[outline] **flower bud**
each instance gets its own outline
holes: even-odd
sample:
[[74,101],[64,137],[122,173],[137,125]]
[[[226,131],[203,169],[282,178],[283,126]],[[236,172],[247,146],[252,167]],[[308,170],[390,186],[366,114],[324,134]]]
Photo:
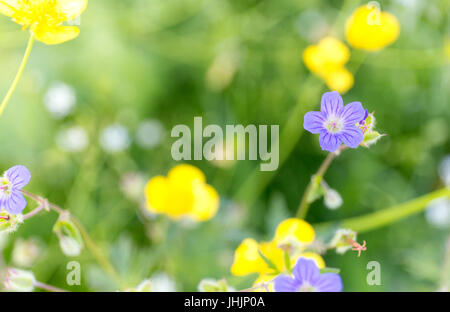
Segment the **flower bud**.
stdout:
[[34,275],[31,271],[27,271],[13,268],[7,268],[7,274],[6,278],[4,282],[4,286],[7,290],[11,291],[24,292],[29,292],[33,291],[35,282],[36,281]]
[[332,210],[334,210],[342,206],[343,202],[343,200],[339,193],[336,190],[332,189],[327,189],[324,195],[324,203],[326,207]]
[[53,228],[53,231],[58,237],[61,249],[64,254],[71,257],[79,256],[84,246],[82,238],[80,233],[78,229],[75,225],[70,219],[69,213],[62,213]]
[[345,252],[353,247],[351,243],[348,239],[350,238],[351,240],[356,241],[357,235],[357,233],[349,229],[338,229],[336,233],[331,242],[330,241],[330,246],[331,248],[335,248],[337,253],[340,254],[344,254]]
[[10,233],[16,231],[18,227],[22,222],[23,224],[23,217],[21,214],[13,215],[3,210],[1,211],[0,212],[0,233]]
[[202,279],[199,285],[198,288],[200,292],[230,292],[235,291],[233,288],[228,285],[226,280],[224,279],[219,280],[209,279]]

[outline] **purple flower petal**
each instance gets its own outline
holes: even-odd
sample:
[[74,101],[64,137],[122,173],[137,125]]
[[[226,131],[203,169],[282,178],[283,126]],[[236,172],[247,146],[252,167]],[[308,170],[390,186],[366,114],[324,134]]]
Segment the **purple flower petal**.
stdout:
[[326,132],[322,132],[319,137],[319,142],[322,149],[323,150],[327,151],[332,152],[336,151],[339,147],[341,143],[340,139],[338,134],[333,134]]
[[304,129],[314,134],[320,133],[325,130],[326,130],[323,125],[326,120],[325,116],[320,112],[316,112],[312,111],[314,112],[309,112],[305,114],[304,119]]
[[362,141],[363,141],[364,137],[362,130],[355,126],[345,126],[345,127],[338,135],[339,139],[346,145],[351,148],[355,148],[359,146]]
[[16,215],[16,214],[20,214],[24,209],[26,207],[27,203],[24,197],[19,191],[13,190],[9,196],[3,199],[0,203],[1,207],[7,211],[8,213]]
[[345,124],[350,124],[354,125],[358,123],[362,120],[363,120],[366,112],[360,102],[354,102],[347,104],[340,112],[340,116]]
[[313,286],[315,282],[320,275],[320,271],[317,265],[314,260],[301,257],[297,261],[292,273],[297,281],[301,284],[305,282]]
[[279,275],[273,280],[274,284],[274,288],[275,292],[295,292],[297,291],[299,286],[299,282],[293,278],[286,275]]
[[335,91],[331,91],[333,92],[327,92],[323,94],[321,101],[321,112],[326,116],[335,115],[333,116],[338,116],[338,114],[341,110],[343,107],[343,100],[339,93]]
[[318,278],[313,286],[317,288],[315,289],[320,292],[341,292],[343,288],[342,278],[338,275],[340,274],[332,273],[322,273],[324,274],[320,274],[319,278]]
[[17,189],[21,189],[22,188],[28,184],[31,178],[31,173],[25,166],[19,165],[11,168],[6,171],[6,176],[11,183],[12,183],[13,187]]

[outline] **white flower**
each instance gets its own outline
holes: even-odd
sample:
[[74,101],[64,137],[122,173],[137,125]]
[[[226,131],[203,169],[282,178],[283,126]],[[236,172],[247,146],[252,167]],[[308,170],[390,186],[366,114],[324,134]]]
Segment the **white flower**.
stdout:
[[154,273],[150,279],[151,283],[151,291],[154,292],[175,292],[176,288],[175,281],[165,273]]
[[75,90],[71,87],[63,83],[58,82],[51,87],[47,92],[44,99],[47,110],[51,113],[53,117],[58,119],[66,117],[73,109],[75,105],[76,101],[76,97]]
[[163,140],[165,135],[164,132],[164,128],[162,124],[157,120],[147,120],[139,124],[136,135],[136,139],[137,143],[140,147],[149,149],[159,145]]
[[59,147],[63,150],[69,152],[79,152],[85,149],[89,142],[88,134],[84,128],[80,126],[76,126],[67,128],[59,132],[56,138],[56,142]]
[[432,225],[439,228],[448,228],[450,225],[450,200],[446,198],[438,198],[429,203],[425,212],[426,220]]
[[41,249],[37,241],[34,239],[25,240],[20,238],[15,242],[12,254],[12,260],[17,266],[21,267],[25,267],[27,268],[32,267],[41,254]]
[[127,129],[123,126],[119,124],[112,124],[105,128],[102,132],[100,136],[100,144],[103,149],[107,152],[114,153],[122,151],[129,147],[130,143],[130,138]]

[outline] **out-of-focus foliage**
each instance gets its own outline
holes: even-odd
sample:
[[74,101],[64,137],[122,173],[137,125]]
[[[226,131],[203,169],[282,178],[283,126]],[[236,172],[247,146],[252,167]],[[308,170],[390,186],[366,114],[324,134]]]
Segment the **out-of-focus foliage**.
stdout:
[[[345,43],[345,20],[364,2],[353,0],[342,1],[322,0],[115,0],[91,1],[81,18],[80,34],[77,39],[58,46],[35,45],[23,77],[0,122],[0,168],[5,170],[15,164],[27,165],[33,176],[28,189],[71,211],[84,225],[94,239],[110,258],[123,282],[118,286],[105,274],[85,247],[79,257],[68,258],[60,251],[58,238],[51,232],[58,215],[45,212],[27,221],[5,242],[5,262],[12,265],[14,241],[39,238],[40,255],[32,269],[37,279],[66,289],[66,264],[73,259],[81,263],[82,285],[69,287],[72,291],[128,289],[157,273],[165,287],[195,291],[202,278],[225,279],[236,289],[250,287],[257,276],[233,277],[230,272],[234,251],[244,238],[251,237],[259,241],[270,240],[279,222],[294,215],[307,183],[325,156],[313,135],[302,135],[291,153],[251,206],[234,201],[234,196],[257,164],[253,161],[240,161],[224,165],[205,161],[193,161],[220,195],[220,207],[216,217],[198,224],[173,222],[164,216],[149,216],[144,210],[144,184],[153,176],[164,175],[178,163],[172,160],[170,129],[177,124],[193,125],[193,116],[203,116],[204,124],[280,124],[281,130],[296,104],[318,108],[321,93],[328,88],[304,66],[302,55],[305,48],[330,35]],[[382,9],[396,15],[401,27],[399,38],[393,45],[374,53],[353,50],[346,66],[354,75],[354,86],[344,96],[344,102],[359,101],[370,111],[377,110],[377,129],[388,135],[369,149],[346,151],[333,164],[326,176],[327,183],[340,194],[344,202],[338,210],[328,210],[321,200],[312,204],[307,220],[312,224],[376,211],[431,191],[443,184],[438,174],[439,163],[449,152],[450,59],[448,54],[450,3],[446,0],[394,0],[380,2]],[[333,251],[324,256],[326,266],[340,268],[345,291],[403,291],[434,290],[438,288],[448,227],[435,228],[420,214],[387,227],[360,235],[368,243],[368,250],[358,259],[352,251],[340,256]],[[6,18],[0,18],[0,94],[5,94],[20,61],[27,39],[26,34]],[[69,87],[59,95],[76,101],[52,111],[46,92],[62,84]],[[368,286],[366,264],[373,259],[381,264],[382,286]],[[299,104],[299,98],[306,94],[311,101]]]

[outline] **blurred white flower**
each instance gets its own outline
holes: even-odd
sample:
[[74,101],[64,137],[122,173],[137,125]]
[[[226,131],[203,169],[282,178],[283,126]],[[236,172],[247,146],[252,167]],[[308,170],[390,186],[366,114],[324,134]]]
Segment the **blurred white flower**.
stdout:
[[56,141],[57,145],[63,150],[69,152],[79,152],[85,149],[89,142],[88,134],[84,128],[80,126],[76,126],[68,128],[62,130],[57,134]]
[[26,240],[20,238],[15,241],[13,250],[12,255],[12,260],[14,264],[18,266],[27,268],[32,267],[41,254],[41,249],[38,242],[33,238]]
[[146,180],[143,175],[138,172],[128,172],[121,177],[120,184],[120,188],[127,198],[136,201],[140,201],[143,197]]
[[432,225],[439,228],[448,228],[450,225],[450,199],[444,198],[438,198],[429,203],[425,212],[426,220]]
[[45,95],[44,101],[47,109],[53,117],[58,119],[66,117],[73,109],[75,105],[76,101],[76,94],[74,89],[66,84],[59,82],[52,85]]
[[333,189],[329,189],[325,192],[324,197],[324,203],[326,207],[332,210],[334,210],[338,208],[343,204],[343,200],[339,193],[335,190]]
[[438,170],[440,178],[443,180],[446,186],[450,186],[450,155],[448,155],[444,157],[444,158],[441,162]]
[[164,126],[157,120],[146,120],[139,124],[136,135],[136,140],[138,145],[143,148],[149,149],[159,145],[161,143],[165,136],[164,130]]
[[123,125],[117,124],[112,124],[105,128],[102,132],[100,136],[100,145],[106,152],[113,153],[122,151],[129,147],[130,143],[130,139],[128,131]]
[[175,292],[176,290],[176,285],[174,280],[165,273],[154,273],[150,279],[151,283],[151,291],[154,292]]

